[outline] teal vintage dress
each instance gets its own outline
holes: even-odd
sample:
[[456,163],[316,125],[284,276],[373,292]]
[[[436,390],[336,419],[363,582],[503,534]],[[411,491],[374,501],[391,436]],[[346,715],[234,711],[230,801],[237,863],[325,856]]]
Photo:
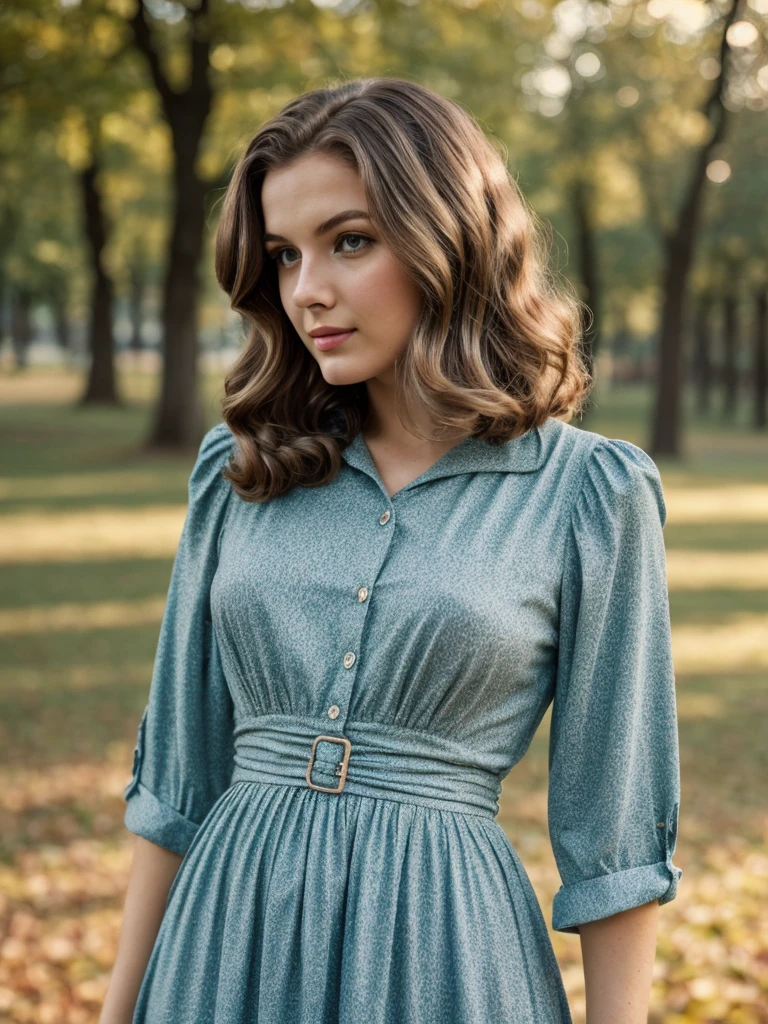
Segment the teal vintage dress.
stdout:
[[657,467],[642,448],[552,419],[499,447],[468,437],[390,498],[360,432],[344,450],[342,468],[331,484],[299,488],[263,504],[242,502],[221,473],[236,442],[224,423],[206,433],[189,482],[189,506],[172,573],[146,710],[140,721],[124,821],[130,831],[183,856],[137,999],[133,1024],[560,1024],[572,1019],[540,906],[516,851],[495,818],[502,780],[522,757],[551,702],[548,825],[562,884],[554,899],[553,928],[563,932],[643,903],[672,901],[682,871],[673,864],[679,802],[677,727],[664,542],[665,505]]

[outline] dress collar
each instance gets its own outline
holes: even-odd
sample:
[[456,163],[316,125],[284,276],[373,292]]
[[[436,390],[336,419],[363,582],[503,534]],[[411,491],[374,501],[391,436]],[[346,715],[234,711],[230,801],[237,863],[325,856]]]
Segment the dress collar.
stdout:
[[[495,447],[482,440],[469,436],[450,449],[422,474],[401,489],[405,491],[434,479],[469,473],[484,472],[528,473],[538,470],[545,460],[548,436],[555,421],[551,418],[541,426],[532,428],[522,435]],[[367,474],[380,482],[378,471],[360,430],[342,452],[342,456],[349,465]]]

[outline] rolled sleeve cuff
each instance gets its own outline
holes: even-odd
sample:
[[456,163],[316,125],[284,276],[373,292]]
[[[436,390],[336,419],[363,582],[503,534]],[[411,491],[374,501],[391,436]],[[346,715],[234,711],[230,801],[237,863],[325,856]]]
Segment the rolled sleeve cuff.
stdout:
[[136,782],[127,800],[127,805],[124,816],[124,824],[128,830],[144,838],[181,856],[185,855],[200,826],[182,815],[170,805],[162,802],[141,783]]
[[578,925],[589,923],[655,900],[662,904],[669,902],[675,897],[682,870],[666,861],[661,861],[654,864],[618,871],[562,887],[555,895],[553,903],[553,930],[578,934]]

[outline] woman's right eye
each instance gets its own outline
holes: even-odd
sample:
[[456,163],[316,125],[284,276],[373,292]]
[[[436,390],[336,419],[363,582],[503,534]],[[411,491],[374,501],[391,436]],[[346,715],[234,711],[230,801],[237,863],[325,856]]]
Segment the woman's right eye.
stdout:
[[283,247],[283,248],[271,251],[272,252],[267,253],[268,258],[279,264],[283,266],[288,266],[281,258],[282,254],[286,252],[292,250],[288,247]]

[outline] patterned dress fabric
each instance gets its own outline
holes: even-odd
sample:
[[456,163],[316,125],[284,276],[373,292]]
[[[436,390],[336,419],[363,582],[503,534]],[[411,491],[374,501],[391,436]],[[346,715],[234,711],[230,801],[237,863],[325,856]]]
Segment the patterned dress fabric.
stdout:
[[170,581],[147,704],[139,724],[131,781],[125,790],[127,829],[182,856],[139,993],[133,1024],[567,1024],[571,1018],[545,920],[521,859],[496,819],[502,780],[521,759],[550,704],[548,826],[562,885],[554,899],[552,928],[563,932],[650,901],[672,901],[682,872],[673,864],[679,809],[678,739],[663,528],[667,514],[658,469],[642,448],[553,419],[498,447],[468,437],[390,497],[360,432],[345,449],[341,471],[329,485],[294,490],[262,504],[241,501],[222,474],[236,441],[223,422],[205,434],[189,483],[189,506]]

